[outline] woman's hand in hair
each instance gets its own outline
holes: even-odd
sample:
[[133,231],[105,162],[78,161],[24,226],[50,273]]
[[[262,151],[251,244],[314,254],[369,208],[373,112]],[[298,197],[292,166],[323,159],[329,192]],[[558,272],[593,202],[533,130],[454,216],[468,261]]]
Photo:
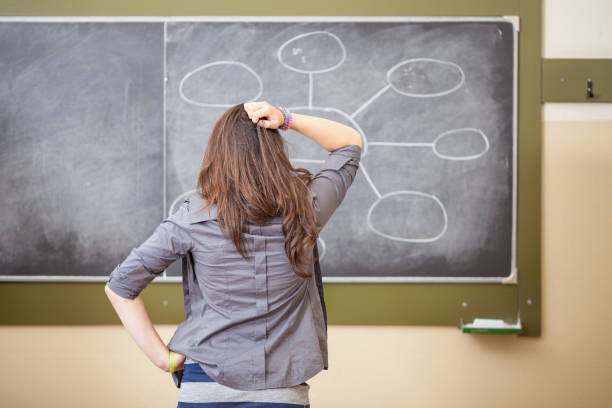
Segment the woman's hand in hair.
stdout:
[[284,115],[281,110],[270,104],[264,101],[256,101],[252,102],[247,102],[243,104],[245,110],[252,121],[259,126],[271,129],[276,129],[282,125],[284,121]]

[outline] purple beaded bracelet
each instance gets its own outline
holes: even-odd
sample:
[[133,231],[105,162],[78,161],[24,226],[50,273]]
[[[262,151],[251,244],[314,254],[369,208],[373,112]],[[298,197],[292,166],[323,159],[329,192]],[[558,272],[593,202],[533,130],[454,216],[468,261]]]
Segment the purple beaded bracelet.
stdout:
[[281,106],[277,106],[283,113],[284,117],[284,121],[282,125],[278,127],[282,130],[287,130],[290,128],[292,121],[292,115],[290,111],[285,107]]

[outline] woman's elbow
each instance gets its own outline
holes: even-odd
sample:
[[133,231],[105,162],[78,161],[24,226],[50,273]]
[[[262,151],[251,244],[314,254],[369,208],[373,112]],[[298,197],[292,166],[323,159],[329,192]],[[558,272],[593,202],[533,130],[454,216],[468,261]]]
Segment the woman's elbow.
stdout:
[[107,296],[111,302],[114,300],[122,297],[113,291],[107,283],[104,289]]
[[353,142],[350,143],[356,145],[362,148],[362,138],[360,133],[356,130],[354,132],[353,138]]
[[104,288],[105,293],[108,299],[112,301],[117,295],[116,293],[112,291],[112,290],[108,284],[106,284]]

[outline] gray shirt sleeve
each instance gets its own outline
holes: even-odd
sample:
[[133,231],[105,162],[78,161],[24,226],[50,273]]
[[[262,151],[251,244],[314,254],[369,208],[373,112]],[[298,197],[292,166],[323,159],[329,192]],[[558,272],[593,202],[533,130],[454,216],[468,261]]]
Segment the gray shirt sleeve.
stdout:
[[107,284],[113,292],[124,298],[133,299],[158,275],[166,269],[172,262],[186,254],[193,246],[191,236],[188,231],[188,222],[186,221],[188,213],[188,202],[183,202],[179,210],[160,223],[150,237],[138,247],[133,249],[124,261],[119,264],[111,273]]
[[343,200],[354,179],[359,166],[361,155],[361,147],[357,145],[349,145],[331,152],[330,152],[325,162],[319,172],[315,174],[309,187],[313,196],[313,205],[315,212],[316,223],[319,231],[321,231],[337,208]]

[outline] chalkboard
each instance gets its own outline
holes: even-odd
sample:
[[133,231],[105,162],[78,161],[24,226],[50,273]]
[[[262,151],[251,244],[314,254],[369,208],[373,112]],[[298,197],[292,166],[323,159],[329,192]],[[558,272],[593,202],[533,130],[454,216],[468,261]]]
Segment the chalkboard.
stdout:
[[[2,275],[26,275],[43,269],[46,275],[107,275],[117,262],[151,233],[163,214],[167,216],[193,188],[211,127],[222,112],[234,104],[250,100],[265,100],[299,113],[320,116],[345,123],[359,130],[364,140],[362,159],[354,184],[320,237],[324,281],[430,281],[449,282],[500,281],[509,276],[515,268],[516,176],[516,32],[511,22],[500,18],[439,18],[384,21],[345,18],[341,21],[263,21],[225,18],[197,22],[169,18],[160,22],[124,23],[1,24],[0,63],[12,74],[1,82],[0,97],[17,102],[0,112],[3,154],[1,191],[11,199],[2,211],[3,220],[14,217],[16,222],[0,226],[4,236],[17,236],[2,245]],[[294,164],[316,172],[328,153],[294,130],[285,134]],[[49,139],[58,147],[57,176],[46,182],[37,172],[35,143]],[[46,58],[55,58],[61,80],[35,78],[21,79],[20,72],[43,64]],[[62,247],[51,238],[43,245],[32,245],[37,229],[53,228],[75,238],[73,246]],[[34,89],[63,102],[51,112],[27,97]],[[180,279],[180,262],[174,262],[165,275],[171,282]],[[126,103],[126,84],[132,82],[138,99]],[[5,259],[4,254],[40,254],[26,261],[17,256]],[[83,63],[90,78],[75,75]],[[61,265],[49,262],[63,252]],[[94,110],[97,115],[92,123],[84,120]],[[32,191],[14,186],[37,185]],[[6,153],[6,145],[19,153]],[[108,139],[98,145],[101,133]],[[82,187],[92,177],[90,189]],[[149,213],[140,210],[146,202]],[[16,225],[25,230],[16,235]],[[117,71],[110,75],[109,64]]]
[[0,24],[0,191],[3,196],[0,217],[0,272],[3,277],[18,276],[47,276],[52,277],[105,276],[151,233],[162,218],[163,172],[163,118],[163,25],[156,23],[29,23],[5,22]]
[[[168,196],[173,200],[193,188],[207,135],[218,115],[231,104],[257,98],[288,106],[295,112],[322,116],[351,125],[361,131],[364,141],[361,168],[345,200],[322,233],[322,267],[325,277],[507,277],[511,272],[513,220],[513,164],[514,36],[511,22],[452,22],[384,23],[308,22],[296,23],[228,22],[222,23],[174,22],[167,25],[167,76]],[[291,131],[286,134],[295,163],[315,171],[327,153],[303,136]]]

